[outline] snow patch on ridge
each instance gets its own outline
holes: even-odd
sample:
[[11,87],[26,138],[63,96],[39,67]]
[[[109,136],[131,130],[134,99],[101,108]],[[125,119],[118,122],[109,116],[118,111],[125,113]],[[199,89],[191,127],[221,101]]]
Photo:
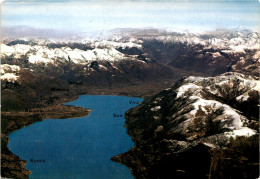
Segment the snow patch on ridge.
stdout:
[[189,90],[191,90],[193,92],[196,90],[202,88],[192,83],[188,83],[183,85],[179,88],[178,87],[178,92],[176,98],[178,98],[182,96],[183,94]]
[[151,107],[151,111],[157,111],[161,109],[161,106],[156,106],[152,108]]
[[[239,113],[240,112],[226,104],[224,104],[216,100],[207,99],[205,95],[205,91],[215,96],[221,97],[221,93],[219,90],[224,89],[222,88],[232,89],[234,84],[238,83],[239,90],[245,90],[245,93],[243,95],[236,97],[237,101],[242,99],[246,101],[249,98],[246,96],[250,91],[255,90],[259,92],[260,81],[251,76],[247,76],[237,73],[226,73],[219,76],[206,78],[202,77],[194,77],[192,76],[187,78],[183,81],[183,85],[179,87],[175,90],[177,94],[176,99],[184,96],[185,92],[190,91],[191,93],[187,95],[188,99],[192,100],[190,105],[184,107],[178,112],[173,114],[171,118],[178,120],[180,114],[189,109],[192,104],[192,110],[184,114],[186,120],[182,122],[175,128],[175,132],[177,131],[181,132],[182,131],[188,130],[191,126],[196,125],[198,119],[202,120],[202,124],[205,117],[219,111],[219,114],[210,120],[219,121],[219,124],[223,129],[232,130],[224,135],[231,136],[249,136],[253,135],[257,132],[245,126],[247,123],[247,118]],[[220,88],[216,88],[217,85]],[[196,135],[194,133],[194,138]],[[226,91],[227,93],[230,91]]]
[[18,80],[19,76],[15,74],[20,71],[20,67],[15,65],[1,64],[1,80],[6,80],[6,81],[14,83],[14,82]]
[[120,42],[112,41],[102,40],[104,41],[96,42],[95,41],[95,46],[96,48],[103,47],[113,47],[115,48],[122,47],[124,50],[126,47],[131,48],[135,47],[140,49],[141,47],[142,49],[142,45],[136,43],[130,42]]
[[3,75],[1,75],[1,80],[8,80],[6,81],[14,83],[16,81],[18,81],[16,80],[20,77],[18,76],[13,73],[7,73]]
[[225,132],[225,135],[228,137],[232,137],[234,138],[238,136],[244,136],[248,137],[252,136],[256,134],[256,131],[247,127],[242,127],[239,129],[228,132]]

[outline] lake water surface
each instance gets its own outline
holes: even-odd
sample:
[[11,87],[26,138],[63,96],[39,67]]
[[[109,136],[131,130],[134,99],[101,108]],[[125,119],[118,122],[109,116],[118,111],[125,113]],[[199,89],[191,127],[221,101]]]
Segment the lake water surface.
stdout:
[[25,168],[33,172],[30,178],[61,178],[66,179],[70,178],[77,179],[114,179],[124,179],[133,178],[128,168],[120,164],[111,161],[110,158],[118,154],[128,151],[134,144],[129,136],[127,135],[126,130],[123,126],[125,121],[124,117],[122,117],[127,110],[137,105],[135,102],[140,102],[144,99],[139,98],[116,96],[99,96],[83,95],[77,100],[66,104],[88,108],[93,110],[89,116],[73,119],[48,119],[41,122],[38,122],[14,132],[9,135],[10,141],[8,147],[12,152],[28,162]]

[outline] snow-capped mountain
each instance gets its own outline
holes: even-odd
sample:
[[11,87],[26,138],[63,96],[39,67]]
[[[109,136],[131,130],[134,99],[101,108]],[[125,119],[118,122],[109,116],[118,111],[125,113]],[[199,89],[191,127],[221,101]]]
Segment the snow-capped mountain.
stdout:
[[[255,77],[230,72],[214,77],[190,77],[184,78],[176,83],[171,87],[146,100],[138,106],[129,110],[126,114],[126,125],[127,131],[136,145],[128,152],[115,157],[112,159],[130,167],[134,175],[138,178],[154,178],[166,176],[184,177],[189,178],[190,175],[204,177],[209,174],[210,164],[205,165],[206,169],[200,173],[197,169],[192,158],[201,158],[201,163],[197,161],[203,169],[205,156],[213,155],[209,150],[226,148],[232,139],[243,136],[248,137],[258,134],[259,123],[258,118],[259,113],[258,108],[259,103],[260,85],[259,79]],[[189,162],[193,163],[193,168],[187,168]],[[186,166],[181,165],[185,161]],[[178,171],[182,169],[185,173]],[[166,167],[163,171],[161,167]],[[206,157],[209,162],[210,158]]]
[[[172,42],[170,43],[175,43],[179,42],[193,45],[197,45],[199,44],[205,46],[205,49],[217,49],[222,50],[227,53],[231,53],[240,52],[245,53],[245,50],[250,49],[260,49],[260,35],[258,32],[254,32],[250,30],[245,29],[245,30],[226,29],[222,29],[214,31],[197,33],[183,32],[175,32],[162,30],[150,29],[143,30],[139,29],[131,29],[120,38],[126,40],[133,39],[139,39],[139,42],[143,40],[148,40],[155,39],[167,43]],[[120,39],[119,33],[118,35],[110,39]],[[124,32],[123,28],[121,31]]]
[[[123,34],[121,29],[109,37],[97,40],[82,39],[79,41],[58,41],[43,39],[26,38],[13,40],[9,39],[3,40],[1,44],[1,55],[2,69],[9,65],[14,65],[20,67],[15,71],[5,72],[4,68],[1,73],[2,84],[18,82],[20,85],[27,80],[36,82],[40,78],[56,79],[63,82],[68,85],[74,85],[83,87],[88,89],[101,88],[112,88],[116,86],[121,89],[122,85],[128,87],[138,85],[142,92],[151,91],[151,93],[157,92],[182,77],[193,75],[212,76],[227,72],[238,72],[250,75],[258,76],[260,68],[259,54],[259,34],[248,30],[240,31],[226,30],[206,33],[202,34],[182,33],[169,32],[156,29],[128,29]],[[239,46],[240,50],[235,49]],[[28,78],[29,73],[32,77]],[[156,89],[150,89],[156,86]]]
[[[258,131],[248,128],[248,119],[243,114],[249,106],[242,108],[239,104],[241,105],[253,100],[257,101],[260,91],[260,82],[258,78],[252,76],[248,76],[237,73],[229,72],[222,75],[214,77],[196,77],[190,76],[179,81],[170,88],[168,88],[143,103],[134,109],[130,110],[127,114],[128,118],[127,125],[130,132],[133,124],[141,122],[141,123],[146,119],[140,119],[136,120],[133,115],[133,122],[131,116],[141,110],[143,112],[148,114],[146,123],[150,121],[153,125],[149,126],[148,128],[155,131],[154,135],[156,136],[157,129],[162,128],[164,132],[168,132],[169,134],[177,134],[181,135],[189,141],[193,141],[207,136],[207,130],[212,130],[207,126],[209,121],[218,124],[220,131],[216,130],[211,132],[219,133],[221,131],[225,131],[222,136],[228,136],[231,134],[249,136],[254,134]],[[254,116],[257,120],[257,112],[253,113],[251,111],[248,115],[250,120]],[[142,137],[137,139],[134,138],[134,141],[142,140]],[[209,120],[208,117],[213,114],[214,114]],[[204,130],[198,130],[198,128],[204,128]],[[162,126],[157,125],[155,124],[161,124]]]
[[[60,77],[64,72],[64,65],[70,70],[77,68],[77,77],[82,76],[82,78],[87,78],[97,72],[96,76],[99,76],[101,72],[108,72],[112,74],[102,74],[108,77],[105,78],[120,78],[117,81],[126,75],[133,77],[128,77],[125,79],[136,78],[132,76],[142,76],[139,78],[150,78],[147,73],[151,70],[155,72],[149,73],[151,78],[155,78],[152,74],[157,71],[160,73],[168,73],[168,76],[172,74],[171,70],[157,63],[153,62],[142,54],[142,45],[131,42],[121,42],[102,40],[104,41],[97,41],[82,43],[76,42],[58,43],[46,40],[20,40],[8,41],[8,40],[1,44],[1,54],[2,64],[18,65],[22,69],[29,69],[37,73],[44,73],[43,69],[47,69],[51,66],[56,69],[63,68],[61,73],[55,75]],[[140,70],[140,74],[136,72]],[[17,77],[12,79],[17,80]],[[154,71],[157,67],[158,70]],[[58,72],[60,70],[54,70]],[[160,78],[160,75],[156,75]],[[166,69],[164,70],[159,70],[160,69]],[[92,81],[93,79],[87,80]]]
[[219,30],[211,32],[198,34],[190,33],[178,33],[152,29],[129,29],[122,33],[123,30],[117,31],[107,39],[93,40],[82,40],[79,42],[56,42],[48,40],[31,40],[27,39],[23,40],[6,40],[1,45],[1,58],[5,59],[10,57],[15,58],[25,58],[28,62],[33,64],[38,63],[53,63],[70,61],[76,64],[89,65],[94,61],[106,61],[112,64],[116,61],[125,60],[132,60],[135,62],[143,62],[151,60],[168,67],[187,71],[204,75],[217,75],[229,71],[233,71],[256,75],[258,74],[260,63],[260,37],[259,33],[248,30]]
[[217,75],[229,71],[234,71],[258,76],[260,62],[259,57],[260,45],[260,37],[259,33],[247,30],[241,31],[227,31],[221,31],[211,32],[202,34],[182,33],[165,33],[161,35],[153,36],[139,37],[143,42],[143,49],[150,59],[167,66],[193,72],[202,75]]
[[[110,90],[121,92],[123,86],[127,94],[130,92],[136,94],[136,90],[128,90],[129,87],[133,88],[137,85],[142,87],[138,89],[143,93],[147,93],[147,88],[150,88],[152,93],[154,85],[164,86],[168,83],[172,83],[172,80],[181,76],[169,68],[151,60],[143,54],[141,45],[131,41],[125,42],[101,40],[103,41],[81,42],[56,42],[38,39],[34,40],[30,39],[19,39],[17,40],[6,40],[1,45],[1,64],[2,96],[3,94],[2,102],[7,105],[1,109],[6,110],[13,107],[17,104],[24,102],[29,104],[18,106],[19,110],[27,110],[36,106],[44,106],[49,103],[53,103],[56,99],[53,95],[62,95],[59,93],[69,93],[69,95],[76,93],[84,93],[81,91],[92,93],[96,93],[97,90],[105,91]],[[27,93],[25,89],[30,90],[31,98],[28,100],[24,99]],[[10,68],[15,70],[7,70]],[[45,90],[41,90],[44,86]],[[44,103],[43,97],[46,101]]]
[[245,50],[250,49],[260,49],[260,37],[259,33],[250,31],[249,30],[239,31],[234,31],[222,30],[224,31],[218,30],[220,31],[206,33],[198,34],[187,33],[183,35],[174,37],[175,38],[169,37],[161,37],[157,39],[159,39],[166,42],[177,42],[179,41],[183,43],[194,44],[199,44],[205,46],[205,49],[213,49],[217,50],[218,49],[223,51],[224,52],[229,53],[233,53],[240,52],[245,53]]
[[[253,162],[256,156],[237,153],[230,145],[234,145],[233,138],[239,139],[239,147],[246,145],[246,150],[260,152],[251,148],[258,145],[259,118],[259,99],[260,85],[259,80],[260,60],[259,33],[246,30],[222,30],[200,34],[171,32],[155,29],[121,29],[109,37],[92,40],[84,39],[76,41],[60,41],[28,38],[12,40],[6,38],[1,44],[1,97],[2,111],[39,111],[43,108],[53,105],[60,104],[73,99],[80,94],[98,94],[142,96],[148,96],[158,94],[145,100],[141,105],[128,111],[126,125],[128,133],[132,138],[136,145],[128,152],[112,159],[128,166],[136,178],[190,178],[222,178],[213,171],[226,172],[227,169],[240,176],[248,176],[253,179],[256,175],[254,167],[259,167]],[[159,92],[183,76],[188,76],[177,82],[171,87]],[[222,167],[221,160],[227,160],[232,164]],[[234,168],[239,161],[241,168]],[[215,170],[218,166],[221,170]],[[249,168],[251,172],[245,172]]]
[[[135,47],[140,49],[141,45],[132,43],[131,42],[127,43],[121,43],[105,41],[100,42],[92,42],[90,49],[84,50],[76,48],[73,49],[66,45],[60,48],[54,47],[56,48],[49,48],[52,44],[42,44],[39,42],[40,45],[18,44],[13,45],[9,45],[1,44],[1,56],[6,57],[12,56],[15,58],[20,58],[25,55],[28,57],[29,63],[54,63],[58,59],[68,60],[71,59],[73,63],[80,64],[85,64],[90,61],[98,60],[111,61],[116,61],[125,59],[130,58],[116,49],[120,47],[124,49],[125,47],[131,48]],[[134,59],[138,60],[137,58]]]

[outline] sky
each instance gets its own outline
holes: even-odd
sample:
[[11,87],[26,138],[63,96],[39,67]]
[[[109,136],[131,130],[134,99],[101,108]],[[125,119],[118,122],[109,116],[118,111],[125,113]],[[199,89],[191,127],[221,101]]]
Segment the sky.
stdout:
[[249,0],[245,1],[239,0],[186,0],[182,1],[178,0],[155,0],[151,1],[145,0],[126,0],[122,1],[116,0],[110,0],[106,1],[102,0],[89,0],[85,1],[81,0],[57,0],[53,1],[49,0],[5,0],[2,4],[1,12],[2,20],[2,26],[14,26],[21,25],[30,26],[36,28],[61,30],[77,32],[88,32],[105,31],[117,28],[159,28],[174,31],[186,30],[199,32],[203,31],[227,28],[248,28],[256,31],[260,31],[260,2],[257,0]]

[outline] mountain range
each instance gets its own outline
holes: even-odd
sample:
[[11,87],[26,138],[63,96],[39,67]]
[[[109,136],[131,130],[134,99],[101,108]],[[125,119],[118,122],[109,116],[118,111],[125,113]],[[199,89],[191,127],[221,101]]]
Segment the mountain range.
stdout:
[[[11,131],[15,130],[45,118],[37,116],[39,112],[48,110],[63,111],[53,107],[74,99],[79,95],[83,94],[136,96],[145,98],[144,102],[126,113],[126,127],[128,133],[136,145],[127,152],[111,159],[129,167],[133,175],[137,178],[241,178],[257,178],[259,164],[258,160],[259,99],[260,33],[249,30],[230,30],[222,29],[210,32],[199,33],[183,32],[173,32],[160,29],[116,29],[107,33],[106,37],[99,38],[77,37],[72,34],[68,34],[68,38],[61,39],[53,33],[53,38],[46,38],[45,35],[39,36],[43,31],[32,33],[33,29],[26,27],[14,29],[14,34],[5,35],[1,43],[1,98],[4,132],[2,136],[4,154],[2,164],[12,163],[4,168],[7,177],[28,176],[29,172],[24,170],[24,162],[7,149],[8,135]],[[15,115],[19,115],[19,125],[16,121]],[[27,30],[32,36],[26,37]],[[29,115],[28,120],[20,120]],[[60,37],[65,37],[61,32]]]
[[259,155],[258,149],[259,109],[258,110],[260,86],[259,79],[255,77],[232,72],[229,72],[215,77],[195,77],[191,76],[180,80],[170,87],[147,99],[140,105],[127,111],[126,116],[126,124],[127,132],[131,137],[135,144],[133,148],[127,152],[114,157],[111,159],[129,167],[136,178],[189,178],[193,177],[198,178],[257,178],[259,165],[257,156]]

